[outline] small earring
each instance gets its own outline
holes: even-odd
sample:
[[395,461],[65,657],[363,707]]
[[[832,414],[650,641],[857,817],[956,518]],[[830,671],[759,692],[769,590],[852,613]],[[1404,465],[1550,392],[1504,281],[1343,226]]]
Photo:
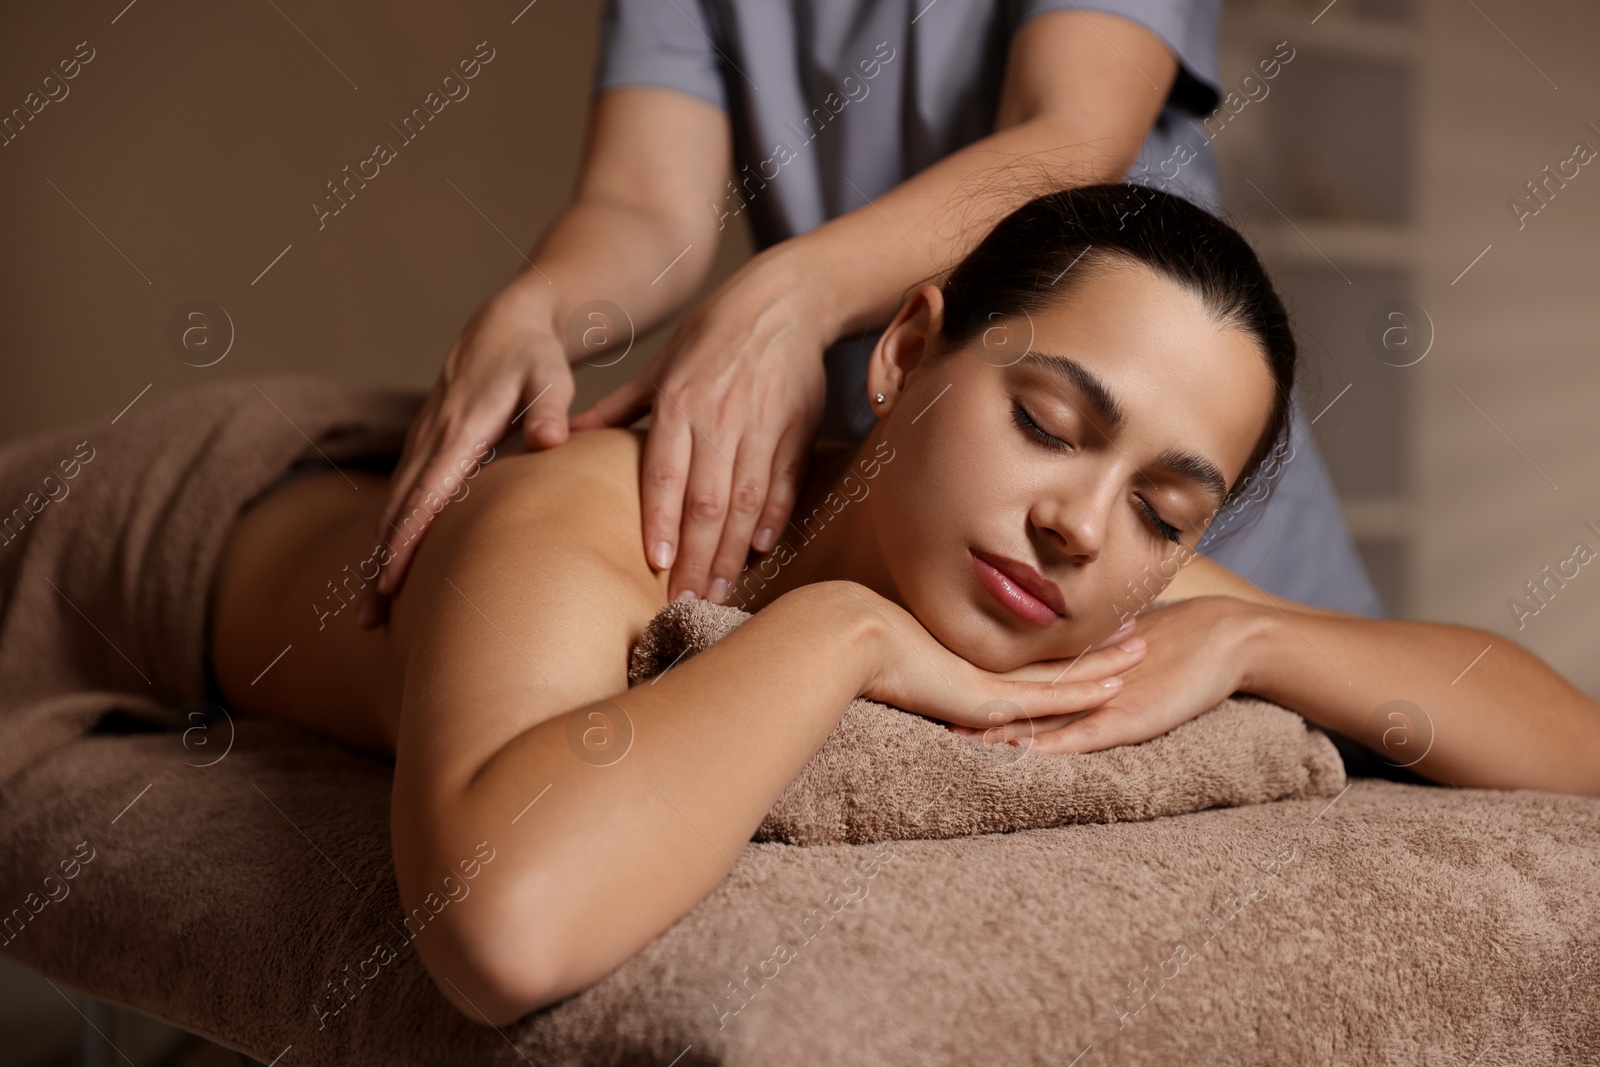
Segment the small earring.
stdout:
[[880,392],[875,394],[875,402],[881,406],[885,401],[885,397],[883,393]]

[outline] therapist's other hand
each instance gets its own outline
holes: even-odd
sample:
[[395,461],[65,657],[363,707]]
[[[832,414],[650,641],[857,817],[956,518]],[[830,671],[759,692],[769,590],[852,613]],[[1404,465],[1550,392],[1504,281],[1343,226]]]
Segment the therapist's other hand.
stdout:
[[568,438],[567,412],[576,388],[565,347],[551,324],[551,308],[538,279],[518,278],[485,302],[464,326],[422,408],[410,426],[375,536],[375,544],[387,544],[387,557],[373,583],[364,590],[357,612],[362,627],[376,626],[386,617],[386,601],[400,589],[420,541],[445,501],[463,495],[464,478],[475,472],[487,452],[511,430],[513,417],[524,412],[520,423],[529,448],[552,447]]
[[640,472],[644,552],[657,571],[670,569],[669,598],[684,592],[725,603],[751,549],[771,551],[795,504],[826,399],[823,350],[829,342],[807,288],[808,277],[797,254],[781,244],[756,256],[700,302],[641,373],[571,420],[575,429],[629,424],[649,409],[652,418]]

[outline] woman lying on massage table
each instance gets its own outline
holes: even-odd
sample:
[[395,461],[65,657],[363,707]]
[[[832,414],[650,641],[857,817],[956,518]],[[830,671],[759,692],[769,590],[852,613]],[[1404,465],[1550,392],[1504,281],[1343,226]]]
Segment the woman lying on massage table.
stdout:
[[[1381,705],[1401,697],[1426,709],[1434,740],[1413,770],[1440,783],[1600,794],[1600,707],[1511,641],[1453,625],[1371,620],[1282,603],[1198,558],[1165,585],[1210,521],[1282,441],[1296,352],[1285,314],[1254,254],[1235,231],[1180,198],[1098,185],[1041,196],[1006,218],[942,285],[925,284],[909,295],[873,351],[868,387],[880,421],[858,449],[816,464],[796,515],[811,516],[740,591],[752,620],[650,684],[627,687],[630,648],[666,600],[667,574],[650,568],[638,543],[641,433],[618,428],[581,433],[562,448],[493,461],[434,523],[384,629],[360,630],[351,612],[323,621],[313,605],[347,562],[365,557],[384,482],[357,494],[335,472],[300,478],[261,497],[236,523],[214,586],[212,660],[223,695],[238,710],[288,718],[354,746],[395,757],[391,839],[402,904],[412,908],[487,837],[505,841],[491,879],[433,923],[416,944],[443,994],[473,1018],[501,1024],[592,985],[686,913],[721,880],[770,807],[859,694],[1043,753],[1080,752],[1152,739],[1243,690],[1382,751]],[[602,767],[580,757],[572,720],[632,729],[626,756]],[[1118,627],[1141,603],[1135,588],[1180,601]],[[298,651],[253,686],[261,664],[290,641]]]

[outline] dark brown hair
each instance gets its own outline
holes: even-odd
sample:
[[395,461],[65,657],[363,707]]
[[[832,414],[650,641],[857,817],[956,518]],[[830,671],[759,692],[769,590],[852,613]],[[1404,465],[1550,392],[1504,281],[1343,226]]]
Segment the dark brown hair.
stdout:
[[[945,312],[940,336],[946,348],[963,345],[992,325],[993,316],[1007,317],[1043,309],[1066,295],[1087,272],[1121,259],[1145,266],[1196,294],[1216,320],[1244,330],[1257,341],[1275,383],[1274,398],[1264,431],[1228,497],[1230,503],[1274,451],[1287,445],[1290,400],[1295,380],[1297,348],[1286,311],[1252,247],[1232,226],[1183,198],[1151,188],[1129,184],[1097,184],[1058,190],[1032,199],[1005,217],[954,269],[943,286]],[[1282,464],[1274,462],[1263,475],[1271,482]]]

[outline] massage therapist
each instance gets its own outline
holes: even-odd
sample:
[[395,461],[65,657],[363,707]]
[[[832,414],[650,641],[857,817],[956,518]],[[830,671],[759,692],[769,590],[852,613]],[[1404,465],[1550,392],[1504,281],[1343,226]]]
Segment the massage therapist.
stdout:
[[[1125,179],[1155,185],[1217,209],[1217,169],[1199,121],[1218,104],[1216,45],[1220,0],[798,0],[608,0],[583,161],[574,197],[533,249],[529,267],[484,303],[463,329],[409,434],[377,537],[394,551],[376,586],[385,597],[398,589],[432,512],[422,504],[480,444],[519,426],[530,448],[559,446],[573,429],[629,424],[647,411],[652,415],[642,471],[643,551],[657,570],[670,570],[669,595],[726,600],[751,550],[770,551],[788,520],[817,434],[863,438],[876,417],[864,393],[866,363],[875,339],[910,287],[958,261],[999,219],[1043,188]],[[1274,594],[1309,604],[1375,616],[1381,608],[1355,554],[1320,458],[1297,410],[1283,477],[1259,516],[1200,549]],[[644,334],[683,308],[710,271],[722,229],[743,214],[761,251],[695,306],[646,368],[568,423],[574,361],[597,355],[589,340],[604,330]],[[364,626],[382,621],[383,599],[362,603]]]

